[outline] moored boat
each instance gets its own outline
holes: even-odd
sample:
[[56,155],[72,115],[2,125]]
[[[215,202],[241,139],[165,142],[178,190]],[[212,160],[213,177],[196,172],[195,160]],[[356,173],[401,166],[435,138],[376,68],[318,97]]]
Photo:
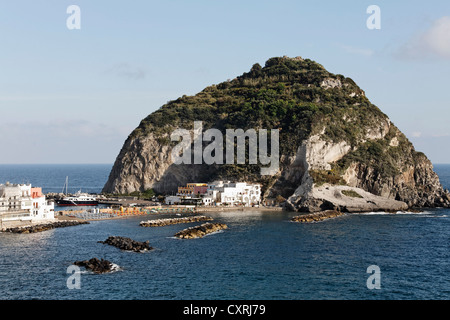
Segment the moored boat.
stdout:
[[[56,201],[57,205],[62,206],[97,206],[99,203],[96,197],[92,195],[90,195],[86,193],[81,193],[81,190],[74,195],[72,196],[66,196],[62,199]],[[64,186],[63,188],[63,193],[64,191],[64,187],[66,190],[65,194],[67,195],[68,185],[68,177],[66,177],[66,181]]]
[[96,197],[95,196],[79,192],[73,196],[67,196],[60,200],[57,200],[56,203],[60,206],[97,206],[99,203]]

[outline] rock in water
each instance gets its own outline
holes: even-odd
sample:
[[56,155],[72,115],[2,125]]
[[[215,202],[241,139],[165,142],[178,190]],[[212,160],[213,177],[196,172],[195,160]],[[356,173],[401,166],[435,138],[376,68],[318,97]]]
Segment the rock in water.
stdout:
[[[362,202],[351,196],[342,195],[339,190],[322,198],[320,188],[345,185],[360,193],[367,192],[385,199],[374,204],[382,203],[388,207],[450,207],[450,196],[442,187],[431,163],[423,153],[416,151],[411,143],[378,107],[373,105],[352,79],[328,72],[322,65],[308,59],[277,57],[268,60],[263,67],[256,63],[250,71],[232,80],[208,87],[194,96],[185,96],[169,102],[143,120],[138,127],[130,134],[118,156],[103,191],[110,193],[128,193],[153,189],[157,192],[166,193],[176,192],[178,187],[193,181],[233,180],[262,183],[265,197],[275,198],[279,195],[287,199],[287,208],[298,211],[320,211],[329,209],[356,210]],[[171,142],[171,134],[177,129],[192,130],[195,121],[201,121],[204,130],[211,128],[218,129],[224,137],[227,129],[255,129],[279,129],[279,170],[271,176],[262,176],[260,169],[269,165],[251,164],[247,156],[245,164],[174,164],[171,153],[176,144]],[[204,142],[203,151],[211,144]]]
[[95,258],[93,258],[89,260],[79,261],[74,262],[74,266],[75,265],[86,268],[86,269],[98,274],[106,273],[114,271],[114,264],[107,260]]
[[298,216],[292,218],[291,221],[295,222],[306,223],[317,222],[332,218],[338,217],[344,215],[344,213],[338,211],[332,210],[328,210],[326,211],[317,213],[305,214]]
[[108,244],[116,247],[123,250],[137,252],[144,252],[152,249],[149,244],[149,241],[143,242],[139,242],[126,237],[110,236],[104,241],[99,241],[99,243]]
[[57,228],[62,228],[81,225],[85,224],[89,224],[90,223],[86,221],[66,220],[61,220],[63,221],[58,221],[47,223],[25,226],[9,228],[5,229],[5,232],[24,234],[36,233],[45,231]]
[[190,217],[177,218],[173,218],[161,219],[144,221],[140,222],[140,226],[145,227],[158,227],[176,224],[189,223],[201,221],[207,221],[214,220],[210,217],[204,216],[188,216]]
[[206,223],[199,226],[187,228],[175,234],[175,237],[183,239],[192,239],[204,237],[205,235],[228,228],[228,226],[224,224],[216,223]]

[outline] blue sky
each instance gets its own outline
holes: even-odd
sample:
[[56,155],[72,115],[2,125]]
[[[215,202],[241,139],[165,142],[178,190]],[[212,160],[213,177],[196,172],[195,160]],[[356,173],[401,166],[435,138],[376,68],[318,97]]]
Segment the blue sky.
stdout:
[[[168,101],[183,95],[194,95],[208,85],[231,79],[249,70],[255,62],[262,64],[272,56],[300,56],[320,62],[328,71],[350,77],[365,91],[367,96],[405,133],[419,151],[423,152],[435,163],[450,163],[450,86],[450,1],[320,1],[211,1],[128,1],[0,0],[0,135],[3,139],[0,163],[113,163],[126,138],[142,119]],[[66,25],[68,6],[75,4],[81,8],[81,30],[69,30]],[[381,30],[369,30],[365,24],[369,16],[365,11],[370,4],[381,8]]]

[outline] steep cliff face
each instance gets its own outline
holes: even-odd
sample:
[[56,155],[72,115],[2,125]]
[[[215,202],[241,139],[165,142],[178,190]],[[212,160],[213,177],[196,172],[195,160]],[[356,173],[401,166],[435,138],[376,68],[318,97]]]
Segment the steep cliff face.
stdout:
[[103,191],[109,193],[128,194],[134,191],[143,191],[151,189],[161,193],[169,193],[177,191],[177,187],[192,181],[207,181],[209,170],[202,169],[203,165],[175,165],[172,160],[171,154],[173,146],[167,144],[161,143],[161,137],[171,139],[167,133],[157,137],[152,132],[148,135],[144,135],[136,137],[129,137],[126,141],[114,165],[109,178],[105,186]]
[[[431,163],[424,154],[415,151],[412,145],[400,131],[388,121],[386,130],[382,130],[380,136],[372,136],[366,141],[360,143],[356,148],[343,148],[343,144],[326,144],[315,136],[309,138],[299,149],[300,158],[304,160],[304,166],[308,167],[298,189],[288,198],[288,204],[291,209],[308,212],[336,209],[352,212],[361,211],[394,210],[403,210],[413,207],[448,207],[450,198],[448,192],[443,189]],[[355,192],[356,196],[351,197],[343,195],[343,190]],[[372,195],[377,197],[367,197],[367,191]]]
[[[263,68],[256,63],[250,71],[235,79],[206,88],[197,95],[190,97],[184,96],[165,105],[142,121],[138,128],[128,137],[116,161],[103,191],[109,193],[128,193],[150,189],[163,193],[175,192],[178,186],[191,182],[207,182],[217,179],[244,180],[262,183],[265,197],[282,196],[287,199],[288,207],[294,210],[313,211],[331,208],[354,211],[356,207],[372,210],[377,206],[382,209],[396,210],[414,206],[422,207],[449,206],[449,196],[442,188],[430,162],[423,154],[415,151],[413,146],[408,140],[383,113],[366,98],[364,92],[351,79],[330,73],[320,65],[308,59],[283,57],[269,59]],[[171,154],[178,142],[171,141],[171,134],[177,129],[193,130],[194,121],[202,121],[204,130],[214,128],[223,133],[228,129],[255,129],[258,133],[262,129],[279,129],[279,171],[269,176],[260,175],[261,163],[249,164],[248,153],[245,164],[174,164]],[[358,194],[358,189],[364,201],[345,194]],[[203,147],[208,146],[208,142],[203,142]],[[370,204],[362,206],[363,201]]]

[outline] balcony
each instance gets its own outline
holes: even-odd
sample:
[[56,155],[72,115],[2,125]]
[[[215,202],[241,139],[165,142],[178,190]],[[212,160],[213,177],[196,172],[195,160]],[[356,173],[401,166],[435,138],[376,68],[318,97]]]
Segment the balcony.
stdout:
[[2,221],[6,221],[21,220],[28,218],[31,219],[31,216],[29,211],[19,210],[12,210],[8,211],[0,212],[0,218]]

